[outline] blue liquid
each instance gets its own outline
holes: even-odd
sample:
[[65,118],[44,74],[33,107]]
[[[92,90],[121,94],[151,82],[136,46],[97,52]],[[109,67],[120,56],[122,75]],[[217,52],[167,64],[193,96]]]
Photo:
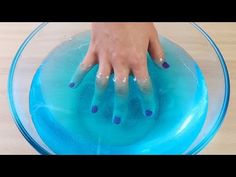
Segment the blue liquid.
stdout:
[[99,111],[95,114],[91,113],[91,103],[93,96],[95,79],[98,66],[96,66],[88,73],[83,81],[77,89],[72,89],[67,86],[77,67],[83,59],[88,49],[90,37],[88,32],[75,36],[69,41],[64,42],[49,53],[37,71],[32,82],[30,93],[30,112],[35,126],[38,133],[46,145],[56,154],[179,154],[184,153],[193,142],[202,128],[206,117],[208,102],[207,87],[200,69],[190,56],[180,47],[171,41],[163,37],[160,38],[165,54],[167,60],[170,65],[169,69],[163,69],[156,66],[148,54],[148,67],[154,89],[155,100],[158,104],[157,111],[153,118],[146,118],[142,112],[140,97],[140,93],[136,84],[131,75],[129,82],[129,99],[128,104],[129,110],[127,118],[121,125],[116,125],[112,124],[112,118],[114,98],[114,84],[111,76],[109,81],[109,85],[104,96],[104,101],[102,105],[99,105]]

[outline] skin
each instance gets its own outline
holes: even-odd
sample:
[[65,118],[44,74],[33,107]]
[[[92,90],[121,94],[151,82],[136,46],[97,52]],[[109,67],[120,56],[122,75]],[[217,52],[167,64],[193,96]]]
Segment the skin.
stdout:
[[116,124],[120,124],[126,118],[127,108],[128,84],[128,78],[131,73],[135,78],[136,83],[142,94],[142,106],[144,115],[151,118],[155,112],[155,102],[153,99],[153,90],[147,67],[147,53],[148,51],[155,63],[165,69],[169,67],[168,63],[164,60],[163,52],[158,37],[156,29],[152,23],[92,23],[91,40],[88,51],[83,61],[78,68],[69,85],[72,88],[76,88],[86,74],[94,65],[99,64],[95,87],[95,91],[91,107],[92,114],[99,111],[99,106],[102,102],[101,98],[106,89],[110,75],[114,73],[113,81],[115,82],[115,101],[112,122]]

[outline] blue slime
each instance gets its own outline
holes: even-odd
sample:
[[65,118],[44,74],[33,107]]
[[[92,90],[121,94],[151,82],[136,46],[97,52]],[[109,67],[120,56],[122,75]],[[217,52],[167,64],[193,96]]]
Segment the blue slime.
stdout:
[[114,96],[114,83],[111,75],[108,87],[104,95],[104,101],[102,105],[99,105],[99,111],[95,113],[91,113],[91,104],[94,92],[96,73],[99,66],[95,66],[86,76],[82,82],[76,89],[72,89],[67,86],[76,69],[83,59],[88,49],[90,38],[90,33],[86,32],[75,36],[70,40],[64,42],[51,51],[40,66],[36,72],[31,85],[30,96],[30,111],[33,122],[39,135],[46,145],[56,154],[180,154],[184,153],[196,138],[203,126],[207,113],[208,99],[206,83],[200,69],[191,57],[178,45],[166,38],[160,36],[160,40],[165,54],[166,59],[170,65],[169,69],[164,69],[157,66],[147,53],[148,70],[153,84],[155,98],[157,105],[155,114],[152,118],[148,118],[143,115],[141,104],[140,92],[131,75],[129,79],[128,116],[119,126],[112,123]]

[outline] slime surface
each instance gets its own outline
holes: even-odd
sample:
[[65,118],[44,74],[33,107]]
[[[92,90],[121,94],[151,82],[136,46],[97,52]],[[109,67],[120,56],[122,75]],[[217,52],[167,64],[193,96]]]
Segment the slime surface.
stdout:
[[160,36],[160,40],[164,51],[166,60],[171,66],[167,69],[157,67],[147,53],[148,70],[153,84],[155,98],[157,105],[155,115],[151,118],[145,117],[142,112],[140,93],[138,89],[137,83],[133,81],[133,76],[129,77],[128,117],[119,125],[112,124],[114,97],[114,89],[113,74],[110,78],[108,87],[104,95],[104,101],[102,105],[99,105],[99,111],[95,114],[91,113],[91,106],[95,85],[96,73],[99,66],[95,66],[85,77],[79,86],[75,89],[68,88],[68,84],[76,69],[83,59],[88,49],[90,38],[90,32],[85,32],[72,37],[72,39],[64,42],[51,51],[37,70],[31,84],[30,97],[30,111],[32,119],[38,133],[43,141],[56,154],[183,154],[196,138],[204,123],[207,113],[208,99],[206,83],[200,69],[191,57],[178,45],[166,38]]

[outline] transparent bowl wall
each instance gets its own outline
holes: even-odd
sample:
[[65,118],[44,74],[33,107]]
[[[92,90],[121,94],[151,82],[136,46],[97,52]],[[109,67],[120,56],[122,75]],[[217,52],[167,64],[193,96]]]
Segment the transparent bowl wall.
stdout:
[[[29,92],[32,79],[36,71],[47,55],[52,49],[75,34],[91,29],[91,23],[42,23],[32,32],[20,47],[13,61],[9,76],[8,90],[10,106],[12,111],[13,117],[20,131],[33,147],[41,154],[54,154],[46,144],[44,144],[37,132],[32,121],[29,109]],[[206,146],[213,137],[222,123],[227,109],[229,98],[229,81],[227,69],[222,55],[217,47],[207,33],[202,30],[197,24],[191,23],[154,23],[157,29],[159,34],[168,38],[175,42],[186,50],[194,59],[200,67],[205,77],[207,85],[209,97],[208,113],[207,114],[206,121],[199,135],[190,147],[186,150],[185,154],[196,154]]]

